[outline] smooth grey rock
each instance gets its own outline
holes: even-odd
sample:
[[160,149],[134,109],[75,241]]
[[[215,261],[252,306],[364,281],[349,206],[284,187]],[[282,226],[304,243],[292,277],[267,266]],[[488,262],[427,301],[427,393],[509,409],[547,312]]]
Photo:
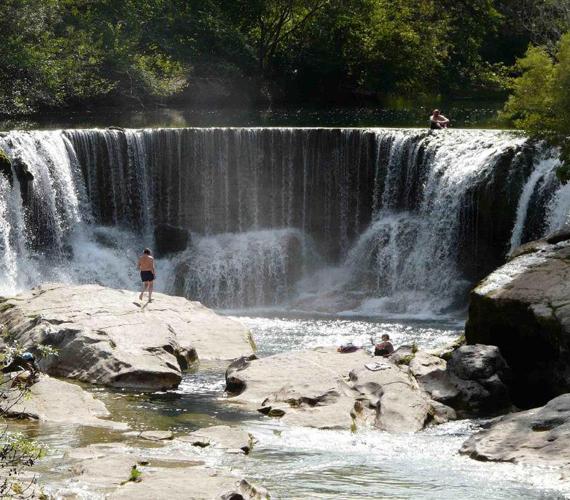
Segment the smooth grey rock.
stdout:
[[123,434],[130,437],[135,437],[143,440],[159,442],[161,441],[172,440],[174,436],[171,431],[155,431],[150,430],[148,431],[143,431],[141,432],[133,431]]
[[436,401],[451,407],[456,410],[458,416],[463,418],[487,416],[494,416],[509,410],[512,406],[507,388],[503,380],[508,378],[508,367],[495,346],[460,346],[451,353],[449,361],[421,351],[417,352],[409,364],[411,372],[416,378],[421,387]]
[[487,461],[510,462],[563,467],[566,471],[570,471],[570,394],[565,394],[550,401],[543,407],[507,415],[495,421],[487,428],[470,437],[461,448],[461,453],[478,460]]
[[219,316],[199,303],[161,294],[153,294],[153,303],[139,303],[137,292],[111,289],[96,285],[71,285],[51,284],[42,286],[9,299],[3,299],[0,305],[0,323],[5,324],[13,338],[24,348],[33,352],[38,344],[48,345],[58,349],[58,355],[42,359],[40,367],[51,375],[72,378],[92,383],[118,387],[156,390],[176,387],[180,381],[184,370],[199,361],[231,360],[252,352],[249,331],[238,322]]
[[[329,429],[352,429],[364,426],[371,426],[391,432],[414,432],[422,429],[433,420],[434,411],[431,398],[418,385],[407,366],[400,366],[387,359],[373,358],[362,350],[342,354],[331,348],[321,348],[313,350],[280,354],[260,359],[240,360],[229,367],[226,377],[237,395],[229,400],[259,411],[269,416],[278,417],[289,424]],[[364,365],[377,362],[381,365],[381,370],[371,371]],[[440,412],[440,419],[444,419],[445,412]]]
[[48,422],[99,427],[105,427],[113,429],[127,429],[127,424],[102,419],[111,416],[104,404],[77,385],[55,379],[46,375],[40,375],[37,381],[32,386],[23,398],[20,389],[14,388],[7,390],[3,393],[5,397],[0,399],[0,406],[7,417],[20,419],[24,418]]
[[453,352],[448,363],[448,369],[458,377],[464,380],[484,380],[496,374],[507,374],[508,367],[499,350],[496,346],[484,345],[466,345],[458,348]]
[[[107,443],[70,450],[64,458],[66,463],[66,472],[63,467],[61,473],[70,475],[74,484],[88,491],[92,495],[102,495],[106,498],[127,499],[169,500],[175,498],[209,499],[221,498],[225,495],[240,495],[247,500],[261,500],[269,497],[267,492],[262,488],[218,470],[207,467],[201,462],[175,457],[169,454],[164,458],[155,458],[144,450],[131,448],[120,443]],[[134,465],[140,473],[138,481],[129,480]]]
[[240,428],[225,426],[213,426],[195,431],[185,436],[178,437],[176,441],[189,443],[193,446],[204,447],[210,447],[220,448],[231,452],[235,452],[249,454],[253,448],[254,442],[253,436]]
[[515,252],[516,256],[505,265],[493,272],[474,289],[470,298],[469,317],[466,327],[466,339],[469,344],[485,344],[497,346],[512,371],[512,378],[508,383],[513,402],[519,407],[526,408],[542,405],[554,397],[570,391],[570,284],[570,241],[559,235],[550,240],[557,244],[549,244],[547,239],[527,244],[523,250]]

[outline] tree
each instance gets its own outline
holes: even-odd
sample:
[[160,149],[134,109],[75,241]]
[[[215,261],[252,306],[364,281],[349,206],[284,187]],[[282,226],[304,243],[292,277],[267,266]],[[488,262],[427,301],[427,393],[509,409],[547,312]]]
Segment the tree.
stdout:
[[294,35],[299,35],[307,26],[312,17],[322,10],[329,4],[330,0],[239,0],[234,2],[233,13],[234,19],[238,22],[246,37],[255,49],[259,74],[263,77],[267,77],[269,70],[278,50]]
[[516,7],[512,10],[515,17],[529,34],[531,42],[535,45],[542,46],[551,52],[555,51],[558,43],[563,34],[570,30],[570,0],[518,0]]
[[512,94],[505,105],[504,116],[511,120],[517,128],[527,131],[532,136],[546,140],[553,145],[560,147],[564,164],[558,172],[560,179],[564,182],[570,181],[570,33],[562,36],[552,57],[545,48],[531,46],[524,57],[518,61],[517,65],[520,75],[513,80],[512,87]]

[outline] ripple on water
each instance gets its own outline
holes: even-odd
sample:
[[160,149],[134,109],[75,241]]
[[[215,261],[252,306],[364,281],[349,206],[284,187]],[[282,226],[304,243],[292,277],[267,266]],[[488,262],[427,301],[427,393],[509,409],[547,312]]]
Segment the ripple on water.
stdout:
[[384,334],[389,334],[395,346],[415,343],[419,346],[427,349],[441,347],[455,340],[462,332],[462,323],[453,320],[443,321],[388,322],[367,320],[358,320],[331,318],[317,319],[279,318],[244,316],[233,316],[251,329],[261,355],[268,355],[282,352],[308,349],[325,346],[337,346],[350,342],[358,346],[371,346],[370,337],[378,339]]

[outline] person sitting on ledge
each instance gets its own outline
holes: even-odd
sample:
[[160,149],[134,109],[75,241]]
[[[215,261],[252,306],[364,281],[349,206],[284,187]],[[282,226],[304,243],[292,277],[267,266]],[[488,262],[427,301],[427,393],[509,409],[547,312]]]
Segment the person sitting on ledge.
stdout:
[[377,356],[381,356],[386,357],[390,355],[394,352],[394,348],[391,342],[390,343],[390,338],[388,334],[383,334],[381,338],[382,338],[382,342],[378,344],[375,344],[374,355]]
[[432,114],[430,118],[430,129],[440,129],[449,128],[450,120],[440,113],[439,109],[435,109]]

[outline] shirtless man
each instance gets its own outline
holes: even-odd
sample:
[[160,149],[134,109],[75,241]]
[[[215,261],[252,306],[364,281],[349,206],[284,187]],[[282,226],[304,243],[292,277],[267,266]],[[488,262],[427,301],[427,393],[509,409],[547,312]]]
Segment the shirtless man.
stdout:
[[154,258],[152,257],[150,249],[145,248],[142,255],[139,259],[138,263],[138,267],[140,271],[141,279],[143,283],[143,289],[139,296],[139,300],[143,300],[143,295],[146,290],[148,290],[149,298],[150,303],[152,299],[153,282],[156,276],[154,262]]
[[440,113],[439,109],[435,109],[430,119],[430,129],[437,129],[448,128],[450,120]]

